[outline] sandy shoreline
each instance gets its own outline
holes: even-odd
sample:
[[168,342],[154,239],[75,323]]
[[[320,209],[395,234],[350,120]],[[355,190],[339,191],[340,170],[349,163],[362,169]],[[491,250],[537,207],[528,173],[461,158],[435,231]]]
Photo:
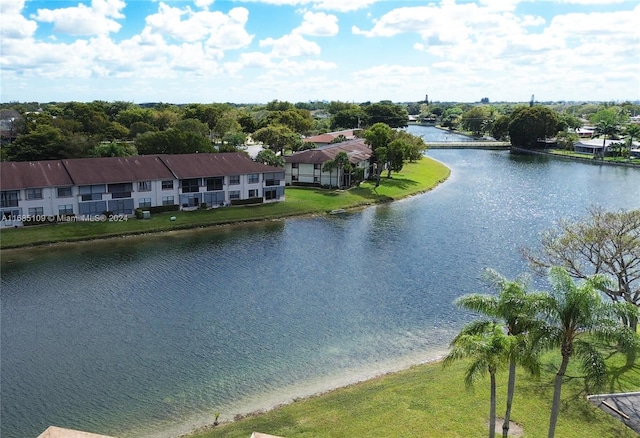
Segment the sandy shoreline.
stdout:
[[[380,379],[414,367],[441,361],[447,352],[443,350],[435,350],[428,353],[410,355],[396,360],[388,361],[375,368],[345,375],[337,375],[296,384],[273,393],[241,400],[230,406],[231,412],[221,412],[218,426],[267,413],[296,402],[301,402],[370,381]],[[181,426],[140,438],[187,438],[197,433],[205,432],[216,427],[213,423],[213,411],[207,418],[193,419]]]

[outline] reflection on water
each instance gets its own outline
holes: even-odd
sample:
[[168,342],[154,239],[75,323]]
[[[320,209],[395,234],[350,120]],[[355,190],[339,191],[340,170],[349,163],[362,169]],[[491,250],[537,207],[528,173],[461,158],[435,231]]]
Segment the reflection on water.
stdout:
[[[512,157],[506,152],[468,151],[437,151],[428,153],[453,168],[451,179],[430,193],[349,215],[300,219],[165,235],[131,238],[13,254],[5,253],[2,258],[1,333],[2,437],[36,436],[51,424],[124,437],[177,433],[210,421],[217,410],[226,420],[239,412],[260,408],[440,355],[453,335],[471,316],[454,309],[451,302],[460,294],[484,290],[479,280],[483,267],[491,266],[512,277],[525,269],[517,253],[519,246],[534,245],[539,233],[561,217],[582,215],[593,202],[613,208],[640,207],[638,194],[624,188],[640,186],[640,172],[634,169],[604,168],[581,164]],[[603,185],[613,189],[602,193]]]

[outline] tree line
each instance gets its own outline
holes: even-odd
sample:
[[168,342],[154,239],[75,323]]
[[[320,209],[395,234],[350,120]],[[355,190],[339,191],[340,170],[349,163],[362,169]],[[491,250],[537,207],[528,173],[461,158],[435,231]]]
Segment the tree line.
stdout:
[[[338,102],[310,104],[293,104],[289,102],[275,100],[265,105],[237,105],[225,103],[173,105],[169,104],[138,105],[130,102],[73,102],[40,104],[26,103],[2,104],[0,111],[2,122],[2,160],[21,161],[108,156],[125,156],[139,154],[213,152],[236,151],[251,138],[279,154],[286,150],[297,151],[304,147],[301,137],[329,132],[338,129],[366,128],[382,120],[393,128],[406,126],[408,119],[406,108],[388,101],[356,105]],[[341,111],[357,107],[357,115],[353,120],[345,119]]]
[[496,271],[488,269],[485,274],[486,281],[494,290],[495,294],[471,294],[460,297],[456,302],[458,306],[484,316],[465,326],[451,343],[451,349],[444,361],[445,366],[456,360],[469,359],[465,382],[470,386],[479,376],[490,374],[490,415],[489,437],[495,436],[496,414],[496,373],[503,368],[508,368],[506,407],[502,429],[504,438],[508,436],[515,389],[516,367],[521,366],[534,375],[540,374],[540,353],[551,350],[558,351],[561,359],[554,378],[548,433],[549,438],[554,438],[560,411],[561,391],[570,361],[576,361],[587,392],[603,389],[608,379],[606,358],[617,352],[626,353],[628,366],[634,366],[640,341],[637,331],[640,300],[640,210],[609,212],[593,207],[587,218],[579,221],[563,221],[559,227],[544,234],[540,250],[522,250],[535,273],[549,276],[550,292],[529,291],[529,281],[525,275],[510,281]]

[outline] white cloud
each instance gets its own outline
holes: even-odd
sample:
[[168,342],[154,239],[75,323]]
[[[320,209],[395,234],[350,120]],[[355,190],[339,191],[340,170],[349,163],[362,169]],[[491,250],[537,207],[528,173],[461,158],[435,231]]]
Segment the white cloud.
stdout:
[[268,38],[260,41],[260,47],[271,47],[272,49],[271,55],[277,58],[283,58],[301,56],[308,56],[319,55],[321,51],[320,46],[314,42],[305,40],[301,35],[295,34],[289,34],[278,39]]
[[25,4],[25,0],[5,0],[0,5],[0,16],[2,16],[2,25],[0,28],[0,40],[3,46],[8,45],[7,40],[27,38],[33,36],[37,28],[37,23],[31,20],[27,20],[21,13]]
[[49,23],[53,23],[55,31],[72,35],[105,35],[111,33],[118,32],[122,26],[114,19],[121,19],[125,16],[120,12],[126,6],[123,0],[92,0],[90,8],[81,3],[74,7],[54,9],[38,9],[36,14],[32,16],[33,20]]
[[292,33],[296,33],[301,35],[318,36],[333,36],[337,35],[339,30],[338,23],[338,18],[334,15],[328,15],[322,12],[315,13],[313,12],[306,12],[303,17],[303,23],[297,28],[292,31]]
[[238,0],[248,3],[261,3],[282,6],[312,6],[314,9],[325,10],[340,12],[350,12],[368,7],[375,3],[380,2],[385,0]]
[[157,34],[181,42],[193,42],[207,39],[207,45],[223,50],[234,49],[245,47],[251,43],[253,37],[246,32],[245,27],[248,20],[248,10],[244,8],[234,8],[227,14],[217,11],[202,11],[194,12],[189,7],[183,8],[172,7],[164,3],[160,3],[157,13],[150,15],[146,19],[147,26],[142,33]]

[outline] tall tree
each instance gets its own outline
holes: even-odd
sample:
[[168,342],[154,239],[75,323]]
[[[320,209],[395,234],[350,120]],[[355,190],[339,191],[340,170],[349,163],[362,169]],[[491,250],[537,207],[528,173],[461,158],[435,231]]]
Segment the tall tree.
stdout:
[[606,152],[606,141],[608,137],[610,139],[614,136],[619,133],[620,129],[619,125],[622,121],[623,117],[618,108],[605,108],[598,111],[590,117],[590,121],[595,125],[597,134],[603,136],[603,145],[601,153],[601,159],[604,159]]
[[[557,227],[542,234],[540,250],[523,249],[523,254],[536,273],[545,274],[551,266],[560,266],[566,269],[573,278],[585,279],[593,275],[602,274],[611,279],[613,283],[599,283],[601,290],[615,302],[625,301],[638,307],[640,306],[640,210],[608,212],[598,207],[591,207],[587,218],[578,221],[562,220]],[[632,318],[627,321],[632,330],[637,330],[637,318]]]
[[[485,324],[498,320],[504,323],[507,335],[514,337],[515,341],[511,344],[513,348],[509,352],[509,369],[506,408],[503,425],[503,437],[508,437],[513,398],[515,392],[516,366],[519,362],[535,375],[539,372],[539,368],[536,351],[532,349],[527,335],[536,327],[537,321],[535,315],[544,295],[539,293],[529,293],[528,288],[528,282],[526,278],[522,277],[510,281],[494,270],[487,269],[484,276],[487,282],[497,291],[497,295],[477,294],[466,295],[457,299],[455,303],[460,307],[473,311],[490,318]],[[477,327],[485,329],[479,322]]]
[[564,377],[570,361],[574,357],[580,361],[580,368],[589,386],[594,389],[601,388],[606,381],[606,365],[604,356],[596,342],[613,343],[621,350],[631,350],[637,348],[638,340],[636,334],[620,322],[620,316],[637,316],[637,308],[624,303],[604,303],[598,291],[607,280],[598,276],[588,278],[584,283],[578,285],[564,268],[554,266],[550,272],[551,291],[543,304],[542,315],[543,326],[537,330],[540,344],[550,348],[559,348],[562,359],[554,381],[554,390],[548,434],[548,438],[554,438],[560,409],[561,391]]
[[273,150],[267,149],[262,149],[256,156],[254,161],[258,162],[272,166],[279,167],[285,167],[285,161],[283,157],[275,154]]
[[379,123],[384,123],[393,128],[405,127],[408,126],[408,112],[404,106],[394,104],[389,101],[381,101],[381,102],[362,106],[363,110],[368,115],[368,123],[374,124]]
[[278,152],[282,155],[285,149],[290,149],[296,151],[301,145],[302,141],[299,135],[288,127],[283,125],[269,125],[256,131],[251,137],[256,141],[262,142],[275,152]]
[[490,399],[489,438],[495,438],[496,412],[496,373],[506,362],[512,349],[510,344],[514,341],[505,333],[500,325],[495,323],[486,324],[482,321],[467,324],[450,344],[451,350],[444,360],[442,365],[447,366],[452,362],[462,359],[469,359],[470,362],[465,374],[465,384],[469,387],[480,377],[488,373],[490,377]]
[[534,147],[539,139],[554,137],[558,131],[558,119],[555,111],[542,106],[535,106],[531,107],[522,107],[518,109],[512,114],[508,129],[512,145],[523,147]]

